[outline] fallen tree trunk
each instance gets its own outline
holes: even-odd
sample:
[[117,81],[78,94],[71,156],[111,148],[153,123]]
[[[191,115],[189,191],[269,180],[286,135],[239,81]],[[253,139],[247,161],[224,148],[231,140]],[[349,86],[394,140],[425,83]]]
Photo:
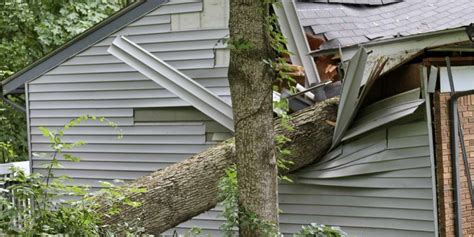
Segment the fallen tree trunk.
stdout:
[[[137,208],[126,206],[121,207],[121,213],[107,218],[103,221],[110,224],[126,222],[131,225],[144,227],[147,233],[157,235],[191,218],[212,208],[220,201],[218,193],[218,182],[225,174],[224,170],[234,164],[235,160],[234,141],[230,139],[222,143],[214,146],[185,160],[131,182],[126,186],[133,187],[143,187],[147,189],[146,193],[131,194],[131,199],[143,203]],[[279,171],[285,173],[294,171],[316,161],[327,152],[331,144],[334,126],[329,122],[336,120],[338,98],[334,98],[319,103],[309,108],[292,115],[291,122],[294,128],[291,132],[281,126],[279,119],[274,122],[276,134],[283,134],[292,140],[283,146],[291,151],[291,155],[287,159],[293,162],[287,170]]]

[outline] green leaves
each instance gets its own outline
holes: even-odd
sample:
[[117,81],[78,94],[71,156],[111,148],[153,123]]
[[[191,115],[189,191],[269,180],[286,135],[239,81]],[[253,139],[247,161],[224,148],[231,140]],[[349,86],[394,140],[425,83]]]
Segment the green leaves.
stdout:
[[[0,102],[0,163],[12,162],[17,161],[27,160],[28,157],[27,148],[28,150],[25,115],[22,113],[15,110],[9,105],[5,104],[1,99]],[[19,100],[11,97],[8,97],[16,102],[19,102]],[[1,65],[0,68],[1,71]]]
[[223,215],[226,220],[219,228],[223,231],[224,236],[229,237],[234,236],[235,229],[239,226],[238,197],[238,193],[237,172],[236,167],[234,164],[233,166],[225,170],[226,175],[219,181],[218,186],[220,191],[219,194],[224,201],[222,202],[223,208]]
[[229,49],[230,49],[237,52],[247,52],[252,50],[255,49],[255,46],[251,43],[246,40],[247,39],[242,38],[238,38],[234,39],[235,38],[230,38],[227,42]]
[[78,157],[73,156],[69,154],[63,154],[64,159],[68,161],[75,162],[79,162],[80,160],[80,158]]
[[51,131],[45,127],[40,127],[38,128],[43,135],[45,137],[49,138],[50,142],[54,143],[56,142],[55,139],[55,134]]
[[311,223],[310,225],[306,226],[302,226],[302,231],[301,229],[298,233],[294,234],[294,237],[344,237],[348,236],[347,234],[338,227],[336,227],[326,226],[321,224]]
[[0,163],[7,163],[11,162],[16,161],[17,157],[18,157],[10,141],[4,142],[0,141]]

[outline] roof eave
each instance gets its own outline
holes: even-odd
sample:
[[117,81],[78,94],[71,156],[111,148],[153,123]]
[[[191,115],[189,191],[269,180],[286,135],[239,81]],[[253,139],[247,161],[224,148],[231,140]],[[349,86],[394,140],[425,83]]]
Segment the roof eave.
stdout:
[[162,4],[169,0],[139,0],[116,13],[75,37],[57,49],[49,53],[23,69],[17,72],[1,82],[4,95],[10,94],[26,83],[37,78],[60,64],[75,55],[81,52],[96,43],[104,39],[110,35],[136,20],[140,17],[155,9]]
[[[362,46],[365,47],[372,46],[376,46],[393,43],[402,41],[407,40],[430,37],[442,34],[451,33],[458,33],[466,30],[468,26],[467,24],[466,26],[430,32],[410,35],[401,37],[377,40],[365,42],[363,43],[344,46],[340,47],[343,49],[356,49]],[[328,49],[316,50],[309,52],[309,55],[316,57],[326,55],[330,55],[338,53],[339,48],[330,48]]]

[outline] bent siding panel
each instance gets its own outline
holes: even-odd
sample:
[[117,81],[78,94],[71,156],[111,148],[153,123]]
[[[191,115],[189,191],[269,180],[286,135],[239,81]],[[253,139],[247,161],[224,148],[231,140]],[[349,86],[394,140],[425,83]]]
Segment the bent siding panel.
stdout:
[[[297,202],[301,205],[311,205],[303,208],[311,209],[313,205],[333,207],[331,213],[326,214],[320,212],[313,216],[314,222],[338,225],[353,235],[364,232],[364,236],[377,236],[382,231],[390,235],[407,236],[433,236],[435,232],[434,221],[431,167],[429,153],[426,121],[415,121],[399,125],[392,125],[387,128],[382,128],[377,131],[363,135],[356,140],[342,144],[342,154],[320,165],[316,164],[298,173],[296,179],[296,183],[302,183],[317,188],[319,193],[324,192],[324,196],[311,196],[306,199],[293,199],[292,202]],[[358,213],[353,212],[355,206],[362,206],[373,209],[370,216],[362,216]],[[383,144],[383,149],[373,150],[367,153],[361,152],[370,148],[377,144]],[[414,140],[400,144],[400,141],[409,140],[414,137]],[[338,192],[333,194],[333,187],[338,187]],[[367,146],[361,149],[361,143]],[[331,187],[331,191],[322,191]],[[396,197],[404,194],[403,198]],[[378,137],[374,140],[370,137]]]
[[[295,233],[301,229],[301,225],[316,223],[339,226],[352,236],[433,236],[435,232],[434,221],[432,183],[429,155],[429,147],[423,142],[414,146],[408,144],[404,147],[390,147],[391,139],[406,139],[414,136],[419,140],[428,140],[425,121],[417,121],[399,125],[393,125],[387,128],[382,128],[361,136],[356,140],[342,144],[340,148],[342,152],[335,156],[331,154],[322,159],[320,163],[308,167],[292,176],[294,183],[288,184],[279,184],[279,200],[282,211],[280,215],[280,226],[282,233],[287,234]],[[224,221],[220,213],[221,207],[217,208],[196,217],[192,220],[182,224],[177,230],[181,234],[188,228],[198,226],[208,233],[216,232]]]
[[[433,208],[433,188],[431,170],[429,140],[426,121],[420,118],[418,114],[413,114],[406,118],[398,120],[379,128],[369,130],[350,140],[344,142],[324,157],[316,164],[309,166],[293,175],[294,184],[280,184],[279,191],[279,200],[282,211],[280,218],[281,231],[287,234],[294,233],[301,229],[301,225],[313,223],[340,226],[352,236],[433,236],[435,232],[435,216]],[[180,234],[187,228],[199,226],[210,232],[216,231],[223,222],[218,208],[201,215],[188,222],[182,224],[178,230]],[[370,112],[381,113],[376,110],[386,110],[386,105]]]

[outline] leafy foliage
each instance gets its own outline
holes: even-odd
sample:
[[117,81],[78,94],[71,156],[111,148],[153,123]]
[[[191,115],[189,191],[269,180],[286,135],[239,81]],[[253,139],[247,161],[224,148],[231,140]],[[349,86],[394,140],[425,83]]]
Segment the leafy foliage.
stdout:
[[111,0],[87,0],[69,1],[63,0],[23,1],[9,1],[2,3],[0,14],[0,80],[21,69],[64,43],[68,40],[91,27],[126,5],[129,1]]
[[[283,236],[278,230],[277,226],[272,223],[265,222],[252,213],[242,209],[238,204],[238,188],[237,173],[235,165],[225,170],[226,174],[218,183],[220,198],[224,200],[220,203],[223,207],[223,217],[227,220],[219,227],[225,237],[232,237],[237,236],[238,227],[242,225],[249,225],[253,228],[260,229],[264,236],[274,237]],[[296,237],[347,237],[348,235],[338,227],[327,226],[320,224],[311,223],[310,225],[302,226],[302,230],[292,236]]]
[[296,237],[344,237],[348,236],[347,234],[338,227],[324,226],[326,225],[312,223],[311,224],[307,226],[303,226],[301,231],[294,235]]
[[226,220],[220,227],[221,230],[226,237],[231,237],[236,236],[236,231],[239,226],[249,226],[261,230],[261,233],[267,236],[277,236],[279,235],[277,227],[274,223],[269,223],[258,218],[255,214],[244,209],[238,205],[238,197],[239,193],[238,191],[237,170],[235,165],[225,170],[226,174],[219,182],[219,188],[221,197],[224,201],[222,202],[223,208],[223,215]]
[[27,130],[26,125],[25,114],[14,110],[11,106],[2,104],[2,101],[0,101],[0,163],[4,163],[18,161],[27,160],[28,149],[27,138]]
[[236,167],[234,164],[233,166],[225,170],[226,174],[219,182],[218,184],[220,192],[219,191],[220,198],[224,200],[222,203],[223,207],[223,217],[227,220],[219,228],[224,232],[224,236],[229,237],[234,235],[234,231],[238,228],[238,195],[237,174]]
[[[70,39],[86,30],[128,4],[131,0],[78,0],[74,1],[60,0],[50,0],[34,1],[16,0],[14,1],[1,1],[0,6],[0,81],[25,67],[60,46]],[[0,142],[7,144],[13,149],[15,156],[7,159],[10,161],[27,160],[26,122],[24,114],[15,110],[0,100]],[[20,104],[24,104],[24,98],[16,98],[8,96]],[[4,157],[0,162],[5,161]]]

